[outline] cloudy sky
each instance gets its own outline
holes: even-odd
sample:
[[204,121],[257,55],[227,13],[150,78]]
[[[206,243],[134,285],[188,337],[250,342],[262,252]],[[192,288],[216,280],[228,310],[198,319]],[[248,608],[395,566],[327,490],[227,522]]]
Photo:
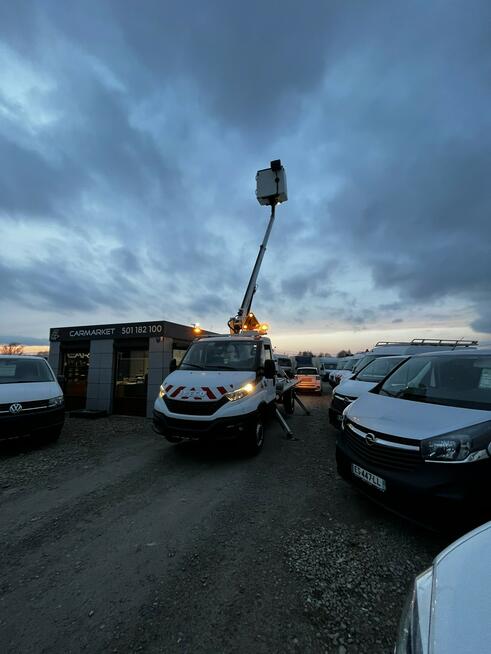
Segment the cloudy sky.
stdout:
[[0,3],[0,340],[45,344],[50,326],[165,319],[224,331],[227,318],[238,309],[269,215],[255,200],[255,172],[281,157],[288,174],[289,202],[279,207],[253,307],[261,320],[269,321],[274,340],[282,350],[363,348],[380,339],[433,336],[491,339],[491,38],[491,4],[488,0],[338,1],[161,2],[120,0],[17,2]]

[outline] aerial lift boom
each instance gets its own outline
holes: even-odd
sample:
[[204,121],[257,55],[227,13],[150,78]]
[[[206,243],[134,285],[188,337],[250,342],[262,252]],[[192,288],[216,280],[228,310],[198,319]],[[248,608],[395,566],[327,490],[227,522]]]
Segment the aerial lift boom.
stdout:
[[261,326],[251,310],[252,302],[257,286],[257,280],[275,218],[275,209],[277,204],[287,200],[286,175],[280,160],[271,161],[271,168],[258,171],[256,178],[256,195],[260,204],[271,206],[271,213],[268,225],[255,262],[253,270],[240,307],[236,315],[231,317],[228,323],[231,334],[237,334],[243,331],[254,330]]

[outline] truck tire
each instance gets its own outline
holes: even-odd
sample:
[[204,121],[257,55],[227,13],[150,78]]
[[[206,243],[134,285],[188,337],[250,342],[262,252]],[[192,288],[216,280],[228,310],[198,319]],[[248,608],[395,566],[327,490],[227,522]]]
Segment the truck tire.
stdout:
[[247,429],[243,439],[243,445],[245,453],[250,456],[256,456],[262,449],[264,442],[264,415],[258,414],[257,418],[251,422]]
[[291,415],[294,413],[295,405],[294,395],[293,391],[289,391],[283,394],[283,404],[284,410],[287,415]]

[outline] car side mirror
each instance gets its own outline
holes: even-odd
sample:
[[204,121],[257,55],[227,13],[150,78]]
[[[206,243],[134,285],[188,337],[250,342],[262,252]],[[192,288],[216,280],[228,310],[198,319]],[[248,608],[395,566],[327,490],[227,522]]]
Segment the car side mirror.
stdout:
[[175,358],[170,361],[169,369],[170,373],[174,372],[177,368],[177,362]]
[[267,379],[274,379],[274,378],[276,374],[276,368],[274,360],[270,359],[267,359],[264,364],[264,377]]
[[64,375],[57,375],[57,381],[63,391],[64,389],[64,388],[66,380]]

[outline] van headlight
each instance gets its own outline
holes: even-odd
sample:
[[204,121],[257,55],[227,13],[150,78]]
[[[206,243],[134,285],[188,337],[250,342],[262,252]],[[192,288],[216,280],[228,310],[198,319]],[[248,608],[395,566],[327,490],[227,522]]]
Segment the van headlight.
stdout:
[[463,462],[467,463],[489,458],[491,455],[491,422],[487,422],[450,432],[441,436],[435,437],[422,441],[421,446],[421,454],[426,461]]
[[166,395],[166,391],[163,385],[161,385],[159,389],[159,398],[162,398]]
[[64,402],[64,396],[62,395],[49,399],[48,402],[48,406],[53,407],[58,407],[63,406]]
[[242,387],[238,389],[225,394],[225,397],[230,401],[234,401],[239,400],[247,396],[252,394],[255,390],[256,387],[251,383],[248,383]]

